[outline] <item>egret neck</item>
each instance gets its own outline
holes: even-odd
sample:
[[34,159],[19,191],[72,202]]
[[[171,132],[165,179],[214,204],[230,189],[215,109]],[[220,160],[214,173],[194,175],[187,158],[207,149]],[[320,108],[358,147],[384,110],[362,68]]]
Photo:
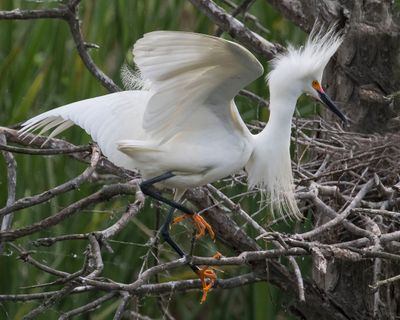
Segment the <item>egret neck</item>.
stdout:
[[254,150],[252,155],[246,167],[250,187],[256,187],[265,192],[267,203],[270,207],[272,213],[278,212],[284,216],[295,217],[302,217],[295,200],[290,154],[291,121],[299,94],[295,93],[282,95],[271,91],[270,106],[270,118],[265,128],[257,135],[253,136]]

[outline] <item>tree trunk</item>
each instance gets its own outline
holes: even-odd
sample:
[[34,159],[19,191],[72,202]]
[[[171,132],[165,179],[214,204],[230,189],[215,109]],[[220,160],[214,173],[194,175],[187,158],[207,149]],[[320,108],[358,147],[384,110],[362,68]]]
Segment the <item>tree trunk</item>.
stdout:
[[[340,27],[344,27],[345,39],[334,59],[325,71],[324,82],[331,97],[351,119],[349,130],[358,132],[383,134],[400,130],[400,47],[399,6],[388,0],[333,0],[323,1],[269,0],[269,2],[288,18],[306,31],[310,31],[316,18],[320,21],[330,24],[334,21],[338,21]],[[328,272],[324,275],[313,269],[313,279],[320,290],[331,296],[350,319],[397,319],[400,314],[400,282],[395,282],[373,293],[369,286],[378,280],[395,276],[399,273],[398,264],[378,259],[360,262],[330,261],[328,265]],[[331,235],[332,243],[343,242],[345,237],[350,237],[345,231],[338,232],[334,230]],[[326,113],[325,117],[330,118],[332,114]],[[311,316],[306,319],[318,319]]]

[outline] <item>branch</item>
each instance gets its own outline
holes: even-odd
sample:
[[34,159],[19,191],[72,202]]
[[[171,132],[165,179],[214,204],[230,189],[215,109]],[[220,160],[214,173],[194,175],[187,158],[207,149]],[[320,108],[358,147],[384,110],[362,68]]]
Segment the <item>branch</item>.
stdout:
[[[53,149],[57,150],[78,149],[79,147],[62,139],[50,138],[43,136],[39,136],[32,134],[24,134],[22,137],[17,130],[10,129],[5,127],[0,127],[0,134],[4,134],[9,142],[16,143],[20,145],[29,146],[35,147],[39,149],[46,145],[46,150]],[[108,173],[113,174],[125,180],[130,180],[138,176],[137,172],[127,170],[117,166],[104,157],[101,157],[97,165],[97,169]],[[70,157],[84,163],[90,163],[88,158],[89,154],[85,152],[76,153],[68,154]]]
[[241,22],[233,17],[212,1],[210,0],[190,0],[191,3],[198,8],[212,20],[217,25],[250,50],[254,51],[264,56],[267,60],[271,60],[279,51],[284,51],[283,47],[269,42],[260,36],[246,28]]
[[[7,151],[3,151],[2,153],[4,157],[6,163],[7,169],[7,198],[6,205],[7,207],[11,206],[15,203],[16,195],[17,171],[17,163],[12,153]],[[5,231],[11,228],[13,218],[13,214],[10,213],[6,215],[5,214],[2,220],[1,225],[0,231]],[[0,132],[0,143],[4,145],[7,143],[6,136]],[[0,256],[3,252],[3,243],[0,243]]]
[[339,21],[342,17],[340,2],[335,0],[325,1],[319,1],[315,2],[298,0],[266,0],[273,6],[284,16],[289,20],[297,25],[306,32],[310,32],[316,20],[330,24],[334,21]]
[[74,153],[83,152],[88,152],[92,150],[92,147],[89,145],[85,145],[73,147],[66,148],[52,149],[39,149],[27,148],[11,146],[3,144],[0,144],[0,150],[6,151],[14,153],[34,155],[57,155]]
[[116,196],[124,195],[134,195],[135,193],[134,186],[130,183],[123,184],[116,184],[105,186],[99,191],[85,198],[84,198],[65,208],[58,213],[42,220],[29,226],[11,231],[6,231],[0,232],[0,240],[7,241],[12,241],[18,238],[32,234],[40,230],[44,230],[59,223],[65,219],[79,212],[90,205],[101,202],[107,201]]
[[77,12],[80,1],[74,0],[70,0],[66,6],[61,6],[57,8],[34,10],[23,10],[17,9],[10,11],[0,11],[0,20],[9,20],[46,19],[48,18],[53,19],[60,19],[67,22],[77,50],[80,57],[87,68],[100,82],[108,91],[113,92],[121,91],[121,89],[102,71],[96,65],[87,51],[87,47],[83,38],[81,31],[79,19],[77,17]]
[[84,182],[91,177],[95,170],[101,154],[98,146],[93,144],[92,151],[92,157],[90,166],[86,169],[85,169],[83,173],[67,182],[63,183],[63,184],[37,195],[20,199],[11,205],[9,205],[1,209],[0,210],[0,217],[4,216],[7,214],[45,202],[59,195],[72,190],[76,189]]

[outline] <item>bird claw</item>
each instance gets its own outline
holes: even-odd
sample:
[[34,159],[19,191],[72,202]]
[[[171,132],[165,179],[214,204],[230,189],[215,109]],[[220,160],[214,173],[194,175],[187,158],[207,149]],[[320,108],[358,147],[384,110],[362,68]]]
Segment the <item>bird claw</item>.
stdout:
[[219,260],[224,256],[218,251],[211,257],[218,260]]
[[195,213],[191,215],[189,214],[185,214],[177,217],[173,220],[172,224],[175,224],[183,221],[187,219],[191,219],[194,224],[197,231],[196,235],[195,236],[196,240],[197,240],[204,236],[206,232],[207,231],[211,238],[211,239],[215,239],[215,234],[210,224],[201,216],[197,213]]
[[201,304],[205,302],[207,298],[208,291],[212,288],[214,284],[217,279],[217,275],[209,266],[205,266],[201,268],[195,273],[197,273],[200,279],[202,287],[203,294],[200,303]]

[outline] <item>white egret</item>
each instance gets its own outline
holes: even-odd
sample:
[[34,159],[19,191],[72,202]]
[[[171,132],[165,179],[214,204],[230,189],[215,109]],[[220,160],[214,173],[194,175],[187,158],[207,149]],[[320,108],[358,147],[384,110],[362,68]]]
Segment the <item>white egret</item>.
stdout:
[[[272,207],[278,212],[284,212],[293,218],[301,217],[294,195],[289,147],[291,131],[291,122],[298,97],[305,92],[320,100],[345,122],[345,117],[324,92],[320,84],[324,68],[341,43],[341,37],[331,29],[324,33],[314,31],[303,48],[297,49],[292,48],[276,57],[272,63],[273,69],[268,76],[270,91],[270,117],[265,129],[254,136],[248,129],[239,114],[233,99],[241,89],[263,74],[263,66],[247,49],[236,43],[207,35],[183,32],[158,31],[149,33],[137,41],[133,48],[134,60],[140,72],[141,81],[144,85],[142,89],[115,93],[69,104],[41,114],[23,123],[22,133],[42,129],[41,133],[53,129],[51,137],[75,124],[86,130],[98,144],[104,155],[117,165],[129,169],[139,169],[144,180],[141,186],[144,193],[192,216],[199,230],[198,237],[208,231],[212,237],[212,229],[202,218],[189,209],[177,203],[187,189],[213,182],[245,168],[248,174],[248,185],[265,190]],[[190,266],[200,275],[205,293],[216,278],[210,269]],[[172,209],[161,231],[165,239],[182,257],[184,253],[169,236],[168,227],[172,218]],[[149,187],[153,185],[175,189],[174,201],[167,199]]]

